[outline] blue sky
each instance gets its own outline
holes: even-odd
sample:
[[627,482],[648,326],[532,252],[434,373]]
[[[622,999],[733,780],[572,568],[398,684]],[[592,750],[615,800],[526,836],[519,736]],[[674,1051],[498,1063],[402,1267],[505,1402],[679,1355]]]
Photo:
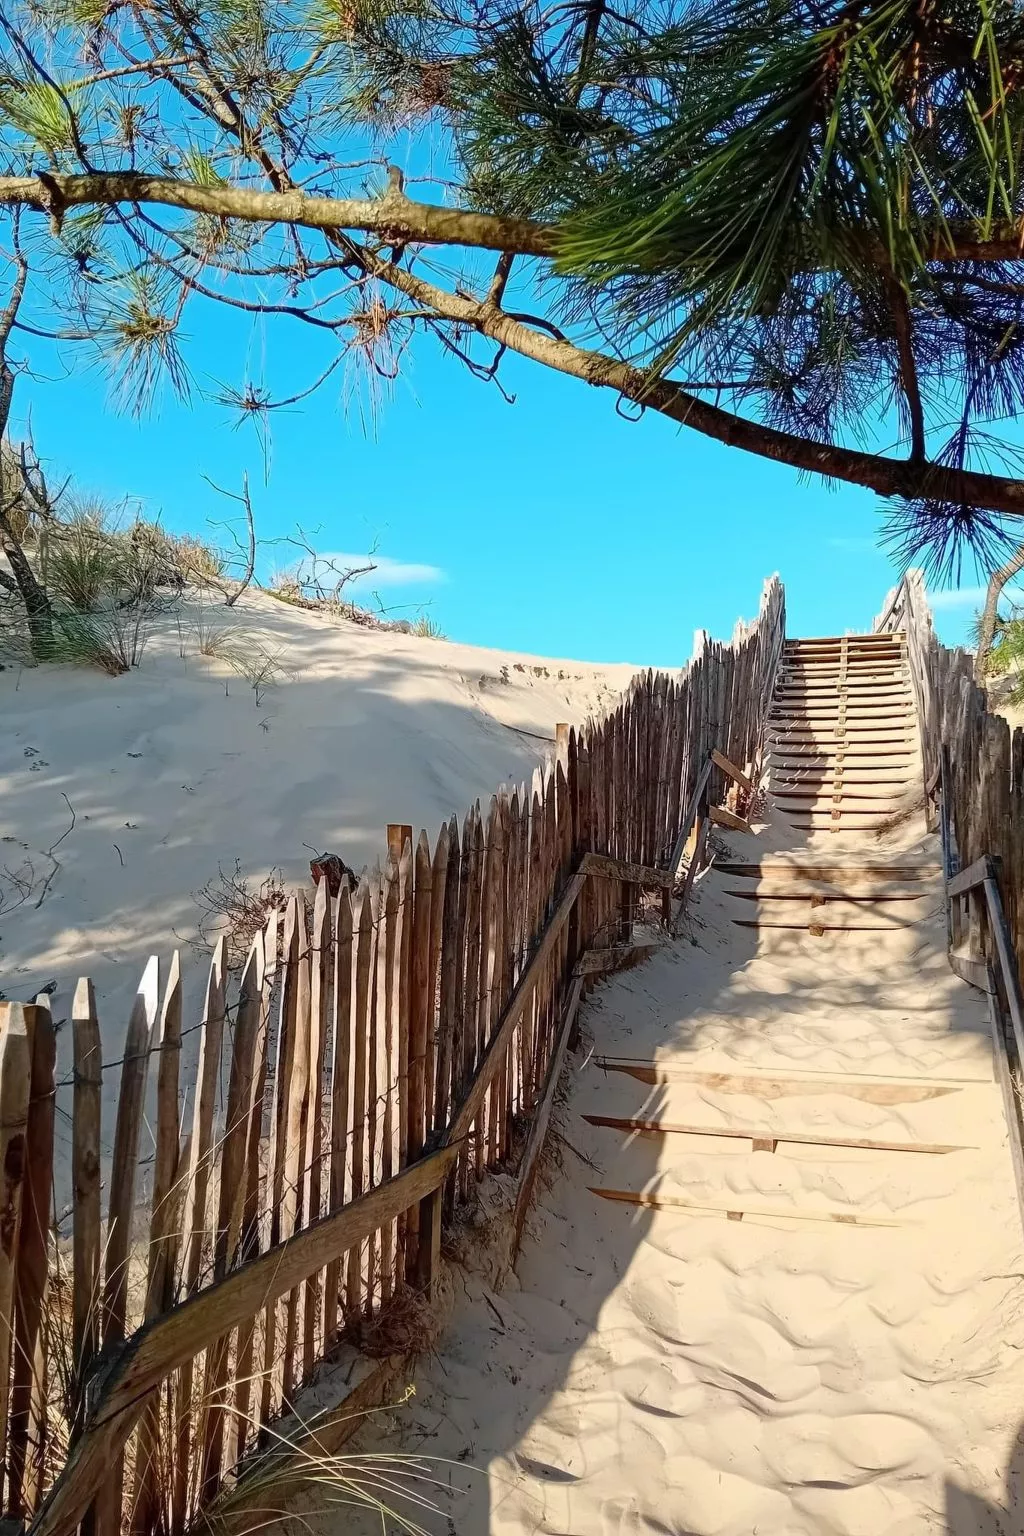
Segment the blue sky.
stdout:
[[[135,497],[173,529],[207,532],[206,522],[231,513],[202,476],[235,491],[248,471],[261,534],[271,540],[303,526],[321,549],[361,554],[376,544],[383,567],[370,581],[385,603],[413,615],[423,605],[451,638],[557,656],[675,666],[687,659],[696,627],[727,637],[736,618],[754,614],[763,579],[778,569],[786,584],[790,633],[813,634],[868,627],[895,576],[876,540],[882,517],[873,494],[802,480],[794,471],[719,445],[650,413],[635,424],[616,416],[614,397],[510,357],[501,374],[514,406],[422,337],[406,355],[404,372],[370,422],[359,380],[338,373],[315,398],[272,416],[266,454],[251,424],[236,427],[231,413],[199,392],[248,379],[283,396],[310,380],[329,356],[316,334],[289,319],[256,320],[202,302],[188,311],[186,355],[198,386],[189,405],[165,393],[157,413],[142,421],[116,411],[107,380],[74,345],[31,344],[35,374],[18,383],[13,429],[30,421],[38,452],[59,472],[110,498]],[[973,589],[940,597],[935,614],[944,639],[960,640],[981,595]],[[264,551],[264,565],[290,563],[297,551],[277,545]]]

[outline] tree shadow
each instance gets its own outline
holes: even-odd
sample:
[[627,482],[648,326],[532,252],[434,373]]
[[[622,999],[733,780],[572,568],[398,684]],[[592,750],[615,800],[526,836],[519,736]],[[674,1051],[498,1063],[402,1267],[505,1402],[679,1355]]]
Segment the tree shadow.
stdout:
[[1024,1528],[1024,1421],[1015,1438],[1006,1469],[1004,1502],[997,1505],[959,1486],[949,1478],[945,1484],[946,1536],[1020,1536]]

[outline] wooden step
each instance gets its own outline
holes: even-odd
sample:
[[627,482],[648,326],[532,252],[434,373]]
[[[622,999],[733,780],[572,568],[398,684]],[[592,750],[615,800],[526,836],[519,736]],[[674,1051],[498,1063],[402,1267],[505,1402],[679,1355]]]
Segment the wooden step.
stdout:
[[911,763],[915,755],[910,742],[905,738],[888,738],[874,746],[868,741],[840,739],[820,737],[781,742],[770,752],[770,765],[813,765],[830,764],[840,755],[857,761],[858,766],[883,759],[888,767],[904,766],[893,762],[893,758],[902,758],[905,764]]
[[[798,721],[778,721],[768,727],[772,738],[783,745],[789,741],[804,740],[812,744],[816,741],[837,741],[841,739],[837,733],[838,719],[818,722]],[[911,741],[911,733],[906,723],[884,728],[884,723],[854,720],[844,724],[844,734],[849,735],[852,731],[860,740],[873,739],[880,741],[900,740],[906,742]]]
[[[906,657],[906,649],[901,642],[889,642],[875,646],[847,646],[844,656],[848,664],[853,661],[864,662],[880,662],[901,661]],[[833,644],[809,647],[801,646],[787,647],[783,653],[783,661],[807,664],[826,662],[836,663],[843,660],[844,653],[841,647]]]
[[[890,769],[879,765],[858,765],[843,766],[837,780],[852,786],[883,784],[896,785],[910,784],[914,778],[907,769],[901,768]],[[769,776],[769,789],[777,784],[796,785],[815,787],[836,782],[837,776],[834,766],[808,767],[797,765],[787,767],[773,764]]]
[[800,699],[810,703],[819,703],[824,699],[845,699],[849,702],[863,703],[867,699],[896,699],[909,703],[913,703],[913,696],[906,684],[897,679],[882,685],[875,682],[862,685],[848,679],[842,685],[837,682],[822,682],[818,684],[790,684],[781,681],[775,689],[774,699],[785,699],[788,704]]
[[797,695],[778,693],[773,698],[769,717],[775,719],[782,717],[793,719],[814,720],[834,717],[842,710],[849,718],[898,718],[904,720],[915,713],[913,700],[896,694],[883,697],[873,694],[844,694],[835,690],[819,695]]
[[763,1150],[774,1152],[779,1145],[805,1145],[893,1153],[902,1152],[929,1155],[944,1155],[960,1151],[977,1149],[967,1144],[954,1144],[919,1142],[897,1142],[877,1139],[790,1132],[775,1126],[767,1128],[724,1126],[710,1126],[636,1117],[619,1117],[585,1113],[582,1118],[594,1127],[620,1130],[628,1133],[659,1136],[672,1135],[751,1140],[755,1151]]
[[791,828],[798,831],[845,833],[879,831],[894,817],[906,814],[909,820],[918,813],[916,808],[898,804],[887,811],[880,809],[867,813],[835,808],[840,814],[834,819],[829,811],[813,811],[809,812],[781,811]]
[[686,1083],[723,1093],[743,1094],[764,1099],[816,1096],[833,1093],[878,1105],[920,1103],[961,1091],[965,1084],[975,1084],[976,1079],[935,1079],[920,1074],[900,1077],[859,1073],[822,1074],[791,1068],[777,1072],[737,1071],[713,1071],[677,1066],[673,1063],[621,1057],[596,1056],[593,1063],[597,1068],[630,1076],[643,1083],[651,1085]]
[[912,704],[913,695],[904,683],[897,677],[891,682],[859,684],[848,679],[842,684],[834,679],[816,684],[809,682],[787,682],[780,680],[775,691],[775,699],[806,699],[810,703],[819,703],[824,699],[845,699],[849,702],[863,703],[865,699],[900,699]]
[[856,644],[882,644],[904,639],[905,631],[872,631],[870,632],[854,632],[838,635],[791,637],[784,642],[787,646],[839,645],[845,642],[849,645]]
[[894,704],[885,706],[871,702],[859,704],[847,704],[845,711],[841,711],[837,700],[810,705],[785,704],[771,708],[768,720],[773,724],[816,724],[821,722],[834,723],[842,712],[845,717],[860,724],[869,723],[900,723],[905,727],[913,712],[911,707]]
[[857,905],[869,905],[881,902],[909,902],[933,899],[933,893],[927,889],[922,889],[919,881],[909,886],[891,882],[884,884],[878,883],[845,889],[838,883],[805,881],[793,884],[759,881],[748,888],[728,887],[721,894],[739,900],[773,903],[809,902],[813,905],[840,901]]
[[783,667],[778,674],[778,685],[805,684],[812,686],[823,686],[843,680],[868,687],[874,684],[907,683],[907,674],[901,665],[883,671],[875,667],[864,671],[854,668],[847,668],[844,672],[838,668],[817,669]]
[[825,748],[831,750],[846,748],[859,750],[869,756],[876,750],[881,754],[885,750],[894,750],[913,756],[914,742],[907,732],[881,732],[875,729],[863,730],[847,730],[841,737],[833,733],[819,732],[789,733],[776,737],[772,745],[772,755],[788,753],[794,749],[807,748],[813,756],[816,749]]
[[848,898],[835,898],[824,901],[805,900],[789,900],[770,902],[750,918],[731,918],[734,925],[746,927],[806,930],[812,928],[841,932],[858,931],[875,931],[879,932],[905,930],[928,914],[919,903],[887,899],[869,903],[861,903]]
[[810,861],[806,862],[775,857],[767,857],[756,861],[716,861],[712,868],[719,874],[756,878],[768,874],[773,877],[799,874],[805,878],[827,881],[840,879],[847,883],[860,880],[897,879],[902,881],[938,879],[942,874],[942,865],[937,863],[923,864],[877,861],[837,862]]
[[842,636],[794,638],[784,641],[784,649],[786,653],[797,651],[818,651],[825,649],[839,651],[845,646],[848,653],[857,650],[872,650],[891,648],[902,648],[906,635],[902,632],[882,632],[875,634],[855,634]]
[[838,797],[845,806],[847,802],[857,805],[861,802],[866,802],[868,807],[878,800],[883,800],[888,805],[901,805],[901,796],[891,786],[881,785],[875,790],[866,785],[854,786],[841,783],[839,790],[824,790],[816,785],[787,785],[769,792],[775,804],[784,809],[786,800],[795,800],[798,810],[809,802],[831,803]]

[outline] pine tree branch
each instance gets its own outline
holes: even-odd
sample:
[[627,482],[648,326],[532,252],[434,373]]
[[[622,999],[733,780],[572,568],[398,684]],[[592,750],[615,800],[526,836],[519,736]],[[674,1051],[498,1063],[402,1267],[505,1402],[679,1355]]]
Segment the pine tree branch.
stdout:
[[[385,242],[456,246],[552,259],[557,254],[558,230],[555,225],[414,201],[393,188],[377,199],[356,199],[309,196],[297,190],[274,192],[227,184],[207,185],[140,172],[114,171],[75,175],[42,172],[33,176],[0,176],[0,205],[30,207],[60,218],[66,208],[81,206],[160,205],[188,212],[244,221],[288,225],[330,232],[347,229],[378,234]],[[994,226],[990,237],[980,241],[973,226],[948,225],[921,243],[922,259],[929,264],[968,260],[983,262],[1015,262],[1024,260],[1024,220]],[[880,243],[871,239],[859,243],[852,234],[845,238],[861,259],[888,266],[888,254]]]
[[613,357],[543,334],[483,300],[449,292],[413,274],[367,254],[364,258],[372,275],[422,305],[425,311],[473,329],[526,358],[658,412],[717,441],[802,471],[864,487],[886,497],[960,503],[1024,518],[1024,481],[935,463],[892,458],[800,436],[763,425],[720,408],[692,394],[673,381],[660,378]]
[[925,419],[913,344],[911,317],[906,291],[892,272],[885,276],[884,286],[893,322],[899,365],[900,381],[907,406],[911,437],[911,459],[916,463],[924,463],[926,456]]
[[377,199],[345,199],[308,196],[296,189],[280,193],[223,184],[211,186],[135,172],[107,172],[88,175],[43,174],[25,177],[0,177],[0,204],[31,207],[59,219],[68,207],[152,204],[241,221],[288,225],[331,232],[348,228],[378,235],[387,242],[447,245],[545,257],[553,256],[554,229],[534,222],[415,202],[394,190]]

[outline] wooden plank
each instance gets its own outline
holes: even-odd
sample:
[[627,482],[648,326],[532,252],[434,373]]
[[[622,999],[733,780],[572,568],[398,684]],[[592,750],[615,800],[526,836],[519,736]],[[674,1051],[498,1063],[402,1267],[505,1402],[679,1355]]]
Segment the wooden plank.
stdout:
[[644,1207],[686,1210],[701,1214],[721,1214],[737,1220],[747,1216],[762,1218],[869,1227],[894,1228],[912,1224],[896,1218],[868,1217],[846,1212],[803,1212],[790,1209],[753,1206],[742,1204],[702,1203],[666,1195],[590,1186],[590,1192],[608,1200],[627,1203]]
[[[246,1169],[249,1142],[255,1118],[262,1120],[262,1091],[257,1075],[257,1038],[260,1031],[265,951],[262,935],[255,936],[240,979],[234,1025],[223,1136],[220,1145],[220,1182],[214,1246],[214,1277],[221,1278],[232,1263],[242,1241],[247,1180]],[[207,1021],[224,1007],[223,979],[215,958],[207,1004]],[[219,1069],[215,1089],[219,1090]],[[197,1136],[193,1130],[193,1150]]]
[[[373,911],[370,885],[365,875],[359,885],[353,906],[354,1006],[352,1019],[353,1061],[352,1075],[353,1089],[351,1171],[351,1196],[353,1201],[364,1194],[367,1138],[366,1108],[371,968],[373,957]],[[348,1255],[346,1289],[348,1308],[351,1316],[356,1317],[363,1308],[362,1263],[362,1244],[357,1242],[350,1249]]]
[[997,866],[989,855],[985,855],[949,879],[946,890],[947,898],[954,898],[965,894],[983,885],[996,874]]
[[[413,1162],[420,1156],[425,1145],[428,1121],[428,1088],[426,1074],[428,1028],[432,1017],[432,999],[429,994],[432,880],[431,857],[427,834],[423,829],[416,846],[414,871],[410,999],[409,1050],[409,1157]],[[418,1283],[420,1274],[419,1232],[420,1218],[419,1208],[412,1208],[408,1221],[407,1279],[411,1285]]]
[[451,1101],[451,1065],[455,1028],[456,978],[459,906],[461,877],[460,866],[460,849],[457,821],[453,816],[448,828],[449,846],[444,894],[444,902],[439,969],[439,1007],[434,1114],[434,1125],[437,1132],[447,1126]]
[[[491,803],[487,824],[486,861],[481,895],[482,917],[480,968],[481,1005],[478,1015],[478,1061],[482,1059],[500,1018],[499,1000],[500,984],[500,932],[499,893],[502,881],[503,848],[499,805],[495,796]],[[492,1081],[480,1106],[480,1112],[475,1121],[475,1160],[478,1177],[497,1160],[497,1090]],[[537,848],[541,882],[545,879],[544,811],[542,806],[538,813],[537,829],[539,833]]]
[[15,1272],[15,1317],[9,1427],[7,1513],[20,1518],[35,1511],[42,1495],[47,1428],[47,1346],[46,1309],[53,1152],[56,1038],[48,997],[43,995],[24,1010],[29,1039],[31,1070],[25,1143],[25,1178]]
[[685,912],[696,876],[703,865],[711,823],[707,817],[702,817],[699,823],[697,837],[684,880],[679,907],[679,914]]
[[[497,864],[495,937],[496,951],[494,980],[495,984],[492,1018],[501,1018],[511,986],[509,960],[509,858],[508,797],[504,790],[498,789],[498,824],[500,838]],[[504,1165],[511,1153],[511,1132],[510,1059],[516,1031],[512,1030],[501,1058],[494,1080],[495,1132],[495,1151],[498,1161]],[[560,858],[560,832],[557,825],[552,825],[551,849],[553,866],[553,891],[561,881]],[[561,766],[557,765],[552,776],[552,792],[551,813],[553,818],[556,810],[556,793],[564,800],[565,781]]]
[[463,1102],[442,1139],[442,1146],[457,1144],[467,1134],[528,999],[532,988],[542,971],[558,937],[586,881],[586,875],[579,869],[568,881],[559,903],[538,942],[529,963],[520,977],[498,1026],[492,1033],[486,1049],[470,1084]]
[[[378,941],[377,996],[377,1125],[379,1137],[375,1181],[384,1182],[395,1173],[395,1147],[397,1108],[397,1064],[395,1007],[397,1000],[397,971],[399,960],[399,898],[398,865],[393,851],[389,848],[382,892],[381,930]],[[383,1305],[393,1294],[395,1274],[395,1230],[390,1222],[380,1231],[380,1300]]]
[[634,883],[646,889],[673,890],[677,882],[677,876],[670,870],[641,865],[588,851],[583,857],[581,867],[586,874],[597,878],[620,880]]
[[577,978],[603,974],[630,968],[648,958],[662,946],[652,941],[613,946],[603,949],[589,949],[578,959],[574,973]]
[[432,863],[428,991],[429,1009],[427,1026],[425,1081],[426,1128],[428,1135],[434,1126],[434,1106],[436,1094],[436,1040],[440,1022],[438,1015],[438,988],[443,931],[445,896],[450,839],[448,825],[444,823],[438,835]]
[[[110,1176],[103,1288],[103,1351],[113,1353],[124,1340],[127,1322],[128,1277],[141,1125],[152,1040],[156,1026],[159,997],[159,961],[155,955],[147,963],[131,1013],[124,1047]],[[123,1462],[118,1452],[108,1465],[96,1503],[94,1536],[121,1536],[123,1492]]]
[[585,1114],[581,1117],[591,1125],[639,1134],[662,1135],[684,1135],[757,1141],[768,1140],[777,1144],[806,1145],[899,1153],[903,1152],[927,1155],[943,1155],[977,1148],[971,1145],[918,1142],[897,1142],[867,1138],[839,1137],[794,1133],[776,1128],[767,1129],[698,1125],[637,1117],[621,1117]]
[[934,899],[933,891],[921,888],[915,889],[892,885],[845,889],[837,883],[813,882],[808,881],[788,884],[761,881],[747,889],[723,888],[722,894],[738,900],[773,902],[807,901],[819,896],[825,903],[836,902],[864,905],[879,902],[914,902]]
[[[479,1044],[478,1025],[481,1002],[481,964],[482,934],[488,914],[483,911],[485,842],[482,819],[477,810],[472,819],[470,854],[467,885],[465,975],[462,1010],[459,1021],[457,1058],[455,1063],[456,1099],[461,1098],[466,1083],[476,1064]],[[471,1163],[475,1165],[471,1147],[467,1147],[459,1164],[460,1189],[463,1200],[468,1196]]]
[[669,870],[678,877],[685,847],[698,813],[704,791],[710,777],[714,764],[709,754],[698,773],[697,779],[688,804],[686,813],[680,826],[669,863]]
[[[299,939],[297,897],[291,896],[286,909],[282,945],[282,977],[271,1114],[271,1134],[266,1177],[269,1225],[268,1246],[275,1247],[283,1238],[282,1224],[289,1229],[293,1224],[294,1192],[286,1193],[289,1106],[292,1099],[292,1080],[296,1067],[295,1039],[297,1026],[298,948]],[[262,1368],[260,1374],[259,1424],[264,1427],[279,1408],[282,1383],[280,1351],[286,1324],[286,1307],[279,1319],[277,1307],[272,1304],[264,1312]],[[203,1459],[212,1471],[204,1477],[204,1484],[215,1480],[219,1470],[219,1440],[216,1435],[208,1440]],[[211,1418],[211,1426],[219,1432],[216,1415]]]
[[124,1337],[127,1315],[128,1268],[141,1124],[152,1039],[158,1017],[159,961],[155,955],[147,963],[132,1010],[125,1040],[110,1177],[103,1302],[104,1329],[103,1350],[115,1348]]
[[801,878],[829,882],[857,883],[861,881],[892,880],[906,881],[933,880],[942,874],[942,866],[935,864],[863,863],[807,864],[778,859],[763,859],[756,862],[716,862],[715,868],[720,874],[753,878],[764,876]]
[[[229,1226],[224,1258],[227,1265],[235,1253],[247,1260],[260,1250],[261,1187],[266,1201],[267,1180],[261,1178],[262,1147],[272,998],[278,964],[279,914],[275,909],[269,916],[265,929],[254,937],[239,988],[231,1073],[238,1071],[240,1086],[233,1110],[231,1078],[228,1091],[228,1126],[240,1125],[243,1130],[238,1198],[241,1220]],[[253,1388],[263,1385],[254,1367],[256,1334],[260,1319],[255,1315],[239,1328],[235,1365],[234,1411],[228,1415],[225,1437],[225,1463],[231,1467],[242,1456],[260,1405]],[[227,1175],[227,1142],[221,1152],[221,1197],[225,1198],[224,1184],[233,1187]],[[250,1411],[251,1399],[257,1403],[256,1413]]]
[[986,990],[988,995],[988,1012],[993,1050],[994,1068],[1001,1092],[1019,1210],[1024,1228],[1024,1136],[1022,1132],[1022,1114],[1021,1094],[1024,1089],[1024,1078],[1019,1057],[1015,1071],[1011,1070],[1007,1047],[1007,1040],[994,980],[990,973]]
[[742,817],[734,813],[723,806],[711,806],[708,813],[710,821],[714,824],[731,830],[752,833],[752,829],[749,823]]
[[[182,992],[179,951],[173,951],[161,1013],[159,1035],[157,1083],[157,1113],[144,1316],[147,1321],[170,1308],[173,1297],[172,1251],[176,1232],[172,1216],[179,1155],[179,1110],[178,1103],[182,1018]],[[151,1397],[144,1410],[136,1443],[131,1530],[141,1536],[146,1536],[159,1522],[160,1494],[156,1459],[161,1430],[161,1405],[158,1397]]]
[[951,969],[964,981],[979,990],[987,992],[991,984],[991,975],[986,962],[982,959],[951,951],[947,956]]
[[550,1063],[542,1095],[532,1122],[530,1132],[518,1172],[518,1186],[513,1216],[509,1256],[509,1263],[514,1267],[521,1243],[524,1224],[532,1196],[539,1157],[546,1137],[552,1107],[573,1026],[583,989],[583,979],[579,977],[574,981],[569,993]]
[[835,1077],[812,1075],[748,1074],[669,1067],[645,1061],[597,1056],[594,1064],[601,1069],[626,1074],[643,1083],[658,1085],[675,1082],[690,1082],[721,1093],[740,1093],[768,1099],[793,1096],[800,1097],[834,1093],[869,1103],[885,1105],[923,1102],[959,1091],[964,1083],[933,1080],[869,1079],[851,1074]]
[[[353,962],[353,901],[347,876],[338,894],[335,920],[334,959],[332,970],[334,985],[330,1136],[330,1178],[327,1205],[328,1212],[332,1213],[344,1207],[346,1196],[347,1163],[351,1131],[350,1086],[352,1060]],[[335,1258],[326,1269],[324,1294],[324,1329],[325,1351],[329,1356],[337,1346],[341,1275],[340,1262]]]
[[[396,1168],[399,1172],[409,1164],[410,1088],[409,1044],[410,1040],[411,956],[413,921],[413,854],[410,828],[403,827],[403,833],[407,832],[398,861],[398,898],[396,952],[396,973],[392,1006],[393,1025],[397,1039],[397,1123],[395,1129]],[[397,1247],[395,1279],[400,1282],[405,1278],[407,1266],[409,1213],[402,1211],[396,1221]]]
[[32,1058],[28,1004],[4,1003],[0,1005],[0,1445],[6,1454],[10,1411],[9,1390],[14,1343],[14,1316],[19,1245],[27,1173],[26,1157]]
[[712,748],[711,756],[714,763],[750,794],[754,794],[755,786],[751,779],[728,758],[716,748]]
[[993,873],[985,879],[984,887],[989,919],[989,929],[995,946],[1019,1061],[1024,1065],[1024,998],[1022,994],[1017,962],[1003,906],[999,885]]
[[[508,842],[508,798],[500,787],[492,801],[493,819],[488,828],[488,850],[484,860],[490,862],[490,871],[486,869],[481,892],[481,907],[486,896],[488,907],[486,924],[481,926],[480,984],[487,989],[485,1016],[478,1023],[486,1040],[501,1017],[507,958],[504,952],[505,935],[504,924],[507,908],[508,860],[511,854]],[[483,1150],[484,1163],[492,1167],[501,1160],[505,1121],[508,1078],[506,1058],[498,1064],[477,1129]],[[552,845],[548,851],[554,861],[555,851]]]
[[[461,848],[459,888],[454,953],[454,994],[451,1047],[451,1079],[450,1100],[457,1103],[461,1093],[464,1065],[468,1052],[466,1039],[467,1021],[467,995],[475,991],[477,977],[467,977],[470,943],[471,891],[474,869],[475,825],[480,813],[478,805],[473,805],[464,819]],[[446,1192],[446,1215],[453,1213],[457,1180],[453,1180]],[[473,1029],[475,1037],[476,1011],[473,1007]]]
[[[214,1117],[221,1084],[221,1063],[226,1006],[227,942],[223,934],[217,941],[211,960],[200,1027],[199,1055],[196,1071],[196,1089],[191,1140],[191,1165],[189,1175],[189,1202],[190,1218],[187,1224],[185,1258],[183,1276],[186,1292],[197,1288],[210,1226],[209,1212],[211,1181],[216,1154],[213,1136]],[[231,1173],[236,1181],[242,1172],[240,1168]]]
[[31,1536],[67,1536],[81,1519],[138,1419],[145,1396],[179,1365],[262,1308],[269,1308],[310,1274],[361,1241],[412,1202],[440,1185],[458,1154],[456,1146],[448,1145],[434,1151],[391,1180],[255,1258],[251,1263],[182,1302],[178,1307],[143,1326],[111,1358],[103,1387],[79,1441],[73,1447],[31,1530]]
[[[302,1161],[303,1192],[302,1217],[304,1225],[316,1220],[323,1214],[324,1153],[324,1071],[327,1039],[330,1026],[329,1009],[333,988],[333,944],[330,897],[326,881],[319,881],[315,895],[309,956],[310,991],[309,1080],[305,1146]],[[302,1381],[308,1382],[323,1348],[323,1275],[316,1274],[307,1279],[304,1289],[302,1311]]]
[[[293,1063],[289,1081],[286,1109],[286,1149],[280,1231],[283,1241],[305,1224],[303,1164],[307,1146],[310,1080],[311,990],[310,959],[305,898],[300,892],[296,899],[298,925],[294,1014]],[[284,1345],[281,1363],[281,1385],[282,1403],[291,1403],[302,1367],[298,1352],[301,1329],[299,1289],[294,1289],[287,1297],[284,1309]]]
[[[213,1140],[214,1113],[221,1084],[221,1057],[226,1006],[225,987],[227,960],[227,938],[222,934],[215,947],[208,975],[201,1025],[189,1167],[186,1176],[186,1214],[184,1225],[183,1287],[187,1295],[198,1287],[205,1250],[214,1251],[216,1239],[210,1228],[210,1195],[216,1152]],[[175,1389],[178,1403],[171,1503],[171,1526],[174,1533],[183,1531],[187,1519],[188,1475],[191,1460],[193,1361],[183,1365]]]
[[101,1132],[102,1054],[94,987],[89,979],[78,981],[72,1007],[73,1054],[72,1155],[73,1216],[72,1235],[72,1361],[75,1374],[71,1410],[72,1437],[80,1430],[85,1410],[85,1386],[101,1341],[100,1294],[101,1260]]

